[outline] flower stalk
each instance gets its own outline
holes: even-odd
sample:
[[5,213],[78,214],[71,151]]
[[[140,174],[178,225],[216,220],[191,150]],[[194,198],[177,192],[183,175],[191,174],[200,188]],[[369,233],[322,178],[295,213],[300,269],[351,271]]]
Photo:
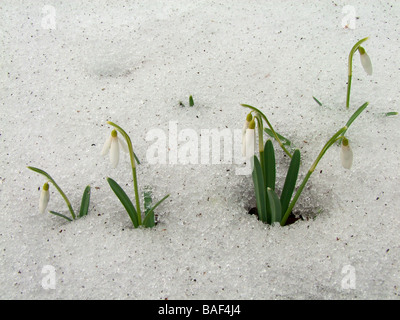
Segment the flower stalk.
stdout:
[[278,134],[276,133],[271,124],[265,115],[258,109],[252,106],[245,104],[241,104],[241,106],[248,108],[249,108],[254,111],[261,116],[261,117],[267,124],[273,135],[273,136],[280,146],[285,153],[286,153],[291,159],[292,155],[285,147]]
[[140,163],[137,158],[133,151],[132,143],[130,138],[128,134],[119,126],[111,121],[107,121],[108,124],[116,128],[117,131],[121,133],[121,135],[125,138],[128,148],[132,170],[132,174],[134,186],[135,199],[136,203],[137,216],[138,220],[138,224],[140,225],[142,224],[141,213],[139,195],[138,185],[137,180],[136,165],[135,160],[137,160],[138,164]]
[[44,211],[47,206],[49,199],[50,195],[45,193],[49,191],[49,182],[53,184],[64,200],[67,205],[69,211],[71,215],[72,219],[60,213],[52,211],[49,211],[51,214],[62,217],[67,220],[71,221],[84,216],[87,215],[89,207],[90,199],[90,189],[91,191],[89,184],[85,189],[82,198],[82,200],[79,215],[77,216],[74,211],[70,201],[66,195],[53,178],[46,172],[38,168],[29,166],[27,168],[46,177],[47,180],[43,187],[40,199],[39,210]]
[[367,40],[368,40],[368,37],[367,37],[358,41],[352,48],[349,54],[348,61],[348,80],[347,89],[346,104],[346,108],[349,109],[350,100],[350,96],[352,80],[352,76],[353,58],[354,54],[359,48],[361,44]]
[[137,179],[136,164],[141,164],[133,151],[132,142],[128,134],[119,126],[111,121],[107,121],[107,123],[115,128],[124,138],[127,144],[131,164],[135,198],[136,207],[134,206],[129,198],[121,187],[112,178],[107,178],[109,185],[125,208],[135,228],[136,228],[142,225],[146,227],[154,227],[155,225],[154,211],[157,206],[167,198],[170,196],[167,195],[159,201],[151,208],[149,206],[149,194],[145,194],[145,215],[142,221],[142,212],[140,204],[138,183]]

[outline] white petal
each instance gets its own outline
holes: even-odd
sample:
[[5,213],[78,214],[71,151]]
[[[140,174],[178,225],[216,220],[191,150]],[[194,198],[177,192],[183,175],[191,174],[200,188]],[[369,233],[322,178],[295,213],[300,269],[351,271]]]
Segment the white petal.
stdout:
[[246,150],[246,159],[248,160],[255,155],[255,130],[253,129],[246,129],[246,142],[245,146]]
[[46,190],[42,189],[40,196],[39,203],[39,211],[40,213],[44,213],[46,209],[50,198],[50,194],[48,190]]
[[353,159],[353,153],[351,148],[349,145],[345,146],[342,145],[341,149],[340,154],[342,165],[345,169],[350,169],[352,165]]
[[372,68],[372,64],[370,58],[367,53],[363,53],[365,54],[360,54],[360,57],[361,63],[365,71],[368,75],[372,75],[373,70]]
[[110,148],[111,144],[112,136],[110,135],[108,139],[105,142],[102,149],[101,154],[103,156],[107,154]]
[[122,139],[118,137],[118,140],[121,146],[123,151],[127,153],[129,152],[127,144]]
[[116,168],[118,164],[119,160],[119,145],[117,137],[113,138],[112,138],[110,150],[110,160],[113,167],[114,168]]

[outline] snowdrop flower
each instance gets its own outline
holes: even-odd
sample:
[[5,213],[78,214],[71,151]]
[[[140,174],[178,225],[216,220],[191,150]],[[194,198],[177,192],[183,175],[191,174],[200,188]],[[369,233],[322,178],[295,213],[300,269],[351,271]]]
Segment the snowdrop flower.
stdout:
[[104,145],[101,153],[103,156],[110,152],[110,160],[113,167],[114,168],[116,168],[118,164],[119,160],[119,146],[121,146],[124,151],[128,153],[128,148],[124,141],[119,138],[116,130],[113,130],[110,136],[106,141]]
[[370,58],[363,47],[359,47],[358,50],[360,54],[360,57],[361,63],[365,71],[368,75],[372,75],[372,70],[373,72],[372,65]]
[[248,161],[254,156],[255,152],[256,137],[255,134],[255,123],[254,119],[252,119],[249,124],[249,126],[246,130],[245,139],[245,150],[246,160]]
[[44,213],[46,209],[50,198],[49,189],[49,184],[46,182],[43,186],[40,196],[39,203],[39,211],[40,213]]
[[242,156],[245,157],[246,155],[246,131],[249,127],[250,122],[252,121],[252,117],[251,113],[249,113],[246,118],[246,120],[243,126],[242,131]]
[[349,142],[347,138],[343,137],[342,142],[340,154],[342,165],[345,169],[350,169],[352,165],[353,159],[353,153],[351,148],[349,144]]

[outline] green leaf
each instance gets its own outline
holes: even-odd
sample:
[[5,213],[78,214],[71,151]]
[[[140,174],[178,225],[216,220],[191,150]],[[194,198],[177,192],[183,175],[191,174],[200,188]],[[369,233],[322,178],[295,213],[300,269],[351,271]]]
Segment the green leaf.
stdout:
[[280,200],[282,209],[282,215],[285,213],[288,207],[294,191],[298,175],[300,164],[300,150],[296,149],[291,160],[291,161],[286,177],[285,181]]
[[87,216],[89,207],[90,201],[90,197],[91,189],[89,185],[85,188],[85,189],[83,193],[79,215],[79,217]]
[[264,180],[265,178],[266,187],[268,187],[275,191],[276,173],[276,168],[275,157],[274,148],[271,140],[267,140],[265,144],[264,151],[264,163],[265,175]]
[[190,95],[189,100],[189,104],[192,108],[194,105],[194,103],[192,95]]
[[383,115],[387,116],[393,116],[398,115],[398,112],[388,112]]
[[[285,137],[284,137],[278,133],[275,132],[278,137],[281,141],[283,145],[290,146],[292,144],[290,140]],[[273,138],[275,138],[275,137],[272,131],[268,128],[264,128],[264,130],[267,134]]]
[[117,182],[110,178],[106,178],[111,188],[114,192],[122,204],[125,208],[127,212],[130,217],[135,228],[137,228],[139,225],[138,219],[137,212],[134,206],[129,198],[124,191],[118,184]]
[[53,211],[49,211],[51,214],[61,217],[69,221],[73,221],[73,220],[64,215]]
[[357,109],[349,119],[347,123],[346,124],[347,127],[349,127],[352,123],[364,110],[364,109],[368,106],[369,102],[365,102],[364,104]]
[[281,204],[279,198],[275,192],[275,191],[270,188],[267,188],[267,195],[269,200],[269,204],[271,215],[271,223],[278,222],[280,222],[282,218],[282,213]]
[[48,180],[53,181],[55,180],[46,172],[38,168],[29,166],[27,168],[37,173],[41,174],[47,178]]
[[318,99],[313,96],[313,98],[321,107],[322,105],[322,104]]
[[166,199],[169,197],[169,194],[168,194],[154,205],[149,211],[145,217],[143,221],[143,225],[146,227],[150,228],[155,226],[154,211],[156,208],[158,206]]
[[257,206],[259,218],[262,221],[268,223],[267,219],[268,217],[267,213],[266,196],[265,186],[264,182],[263,175],[260,163],[257,157],[255,156],[253,157],[254,161],[254,166],[253,170],[252,175],[253,180]]
[[[345,126],[345,130],[341,133],[341,137],[342,137],[343,137],[350,126],[356,119],[365,109],[369,104],[369,102],[366,102],[356,110],[352,115],[347,122]],[[341,138],[337,140],[340,145],[342,139],[343,138]]]

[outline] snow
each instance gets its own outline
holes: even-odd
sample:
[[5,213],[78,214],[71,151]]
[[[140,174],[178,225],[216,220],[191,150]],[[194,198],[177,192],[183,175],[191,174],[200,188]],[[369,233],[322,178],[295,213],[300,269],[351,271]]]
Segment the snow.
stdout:
[[[0,3],[1,154],[0,193],[0,299],[394,299],[398,299],[400,283],[399,182],[399,116],[383,117],[383,113],[398,110],[400,3],[377,1],[192,1],[50,1],[12,1]],[[234,174],[239,163],[148,163],[145,155],[154,142],[149,140],[149,133],[161,130],[169,138],[170,123],[176,123],[178,133],[185,129],[198,134],[200,151],[201,129],[241,130],[247,111],[239,105],[245,103],[258,107],[266,114],[276,130],[291,140],[301,152],[300,180],[304,177],[323,145],[366,100],[371,103],[347,132],[354,154],[353,168],[346,171],[340,164],[339,147],[333,146],[319,164],[294,210],[305,218],[287,227],[265,225],[246,212],[255,205],[251,177]],[[138,167],[139,188],[151,187],[155,200],[171,195],[157,210],[159,222],[154,229],[134,229],[128,215],[108,186],[106,176],[119,182],[133,200],[133,185],[128,156],[122,152],[118,168],[112,169],[108,158],[100,155],[103,144],[112,131],[106,120],[114,121],[130,134],[135,151],[142,163]],[[39,189],[45,181],[43,177],[27,169],[28,165],[38,167],[49,173],[64,190],[77,211],[85,185],[93,186],[89,215],[70,223],[58,217],[38,212]],[[355,42],[367,36],[371,37],[363,45],[372,61],[375,74],[368,76],[355,55],[350,110],[345,109],[348,53]],[[278,188],[282,188],[288,162],[276,143]],[[49,209],[68,214],[67,206],[51,184]],[[355,8],[355,29],[341,27],[345,5]],[[51,265],[55,273],[55,289],[41,285],[49,269]],[[54,26],[43,20],[52,9],[55,13]],[[188,95],[193,95],[195,107],[188,107]],[[186,144],[183,135],[177,145],[178,150]],[[313,95],[323,103],[322,108],[313,101]]]

